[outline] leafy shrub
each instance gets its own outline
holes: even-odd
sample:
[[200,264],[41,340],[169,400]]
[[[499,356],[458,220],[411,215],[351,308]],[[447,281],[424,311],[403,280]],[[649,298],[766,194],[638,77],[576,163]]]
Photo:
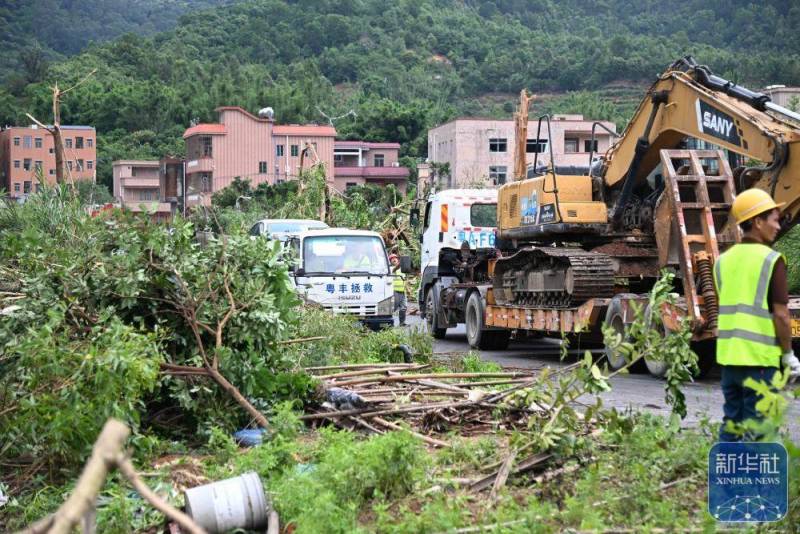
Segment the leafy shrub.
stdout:
[[86,458],[96,437],[108,417],[116,417],[137,430],[145,396],[154,389],[158,381],[159,364],[162,360],[154,335],[141,333],[113,318],[95,327],[81,340],[70,339],[64,330],[64,310],[50,310],[39,329],[31,329],[14,343],[5,346],[4,357],[8,362],[3,366],[0,387],[5,409],[0,410],[0,425],[5,443],[0,455],[7,457],[30,455],[50,465],[77,466]]

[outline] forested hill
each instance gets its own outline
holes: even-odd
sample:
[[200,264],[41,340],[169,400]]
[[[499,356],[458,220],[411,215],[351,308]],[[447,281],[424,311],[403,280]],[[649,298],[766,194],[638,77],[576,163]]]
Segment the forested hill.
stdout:
[[63,116],[67,122],[95,125],[100,132],[100,174],[108,178],[110,161],[118,157],[143,157],[182,150],[181,132],[192,119],[213,120],[215,106],[237,104],[251,110],[272,105],[280,122],[319,121],[354,110],[358,114],[335,122],[340,134],[376,140],[392,139],[402,142],[405,155],[424,156],[426,128],[459,113],[508,113],[515,93],[525,86],[536,93],[586,91],[535,105],[566,111],[587,112],[598,118],[625,119],[612,100],[601,100],[595,91],[604,87],[634,87],[628,92],[640,96],[649,81],[678,57],[690,53],[725,77],[756,87],[769,83],[800,83],[800,7],[789,0],[770,0],[757,5],[748,0],[497,0],[490,2],[471,0],[250,0],[205,11],[188,11],[173,29],[148,38],[130,34],[109,43],[90,45],[84,52],[31,77],[33,84],[0,89],[0,120],[25,123],[24,110],[48,117],[49,83],[58,78],[62,86],[96,68],[98,73],[66,98]]
[[[234,0],[4,0],[0,5],[0,46],[4,52],[0,56],[0,79],[6,79],[17,70],[23,70],[37,65],[36,61],[41,59],[50,60],[78,53],[91,41],[98,42],[107,41],[129,32],[144,35],[152,34],[172,28],[177,21],[179,16],[191,10],[229,3]],[[37,57],[30,55],[35,49]]]

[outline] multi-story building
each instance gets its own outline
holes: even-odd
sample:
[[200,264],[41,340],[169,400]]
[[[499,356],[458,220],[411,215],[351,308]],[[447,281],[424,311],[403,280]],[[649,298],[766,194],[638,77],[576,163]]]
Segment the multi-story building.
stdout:
[[[219,122],[193,125],[183,134],[186,144],[186,205],[209,204],[213,193],[230,185],[235,178],[248,179],[253,187],[263,183],[273,184],[296,178],[299,174],[301,162],[304,167],[312,166],[317,160],[325,164],[327,169],[333,169],[333,151],[336,132],[332,126],[307,125],[278,125],[274,123],[271,108],[264,108],[257,117],[239,107],[227,106],[218,108]],[[328,181],[334,182],[331,174]]]
[[[29,127],[8,127],[0,132],[0,188],[4,189],[12,199],[20,199],[40,189],[42,183],[56,184],[54,138],[48,130],[33,125]],[[61,126],[67,178],[74,181],[83,180],[96,180],[96,133],[94,128],[89,126]]]
[[794,111],[800,111],[800,87],[794,87],[782,85],[769,85],[762,91],[769,96],[774,103],[783,107],[791,109]]
[[[514,121],[467,117],[457,118],[428,131],[428,160],[439,167],[449,163],[448,187],[479,187],[503,184],[512,178],[514,165],[515,129]],[[530,120],[528,126],[528,138],[526,144],[526,160],[529,167],[537,159],[537,165],[549,164],[551,151],[556,166],[589,166],[590,152],[603,153],[611,146],[614,136],[605,130],[616,131],[616,125],[608,121],[597,121],[604,127],[595,127],[594,142],[592,147],[592,128],[596,121],[584,119],[582,115],[556,115],[551,118],[549,135],[546,121],[542,123],[541,131],[537,139],[537,121]]]
[[156,160],[119,160],[112,163],[113,183],[113,195],[119,204],[135,211],[146,211],[150,213],[162,213],[169,214],[171,207],[169,203],[162,201],[160,178],[160,162]]
[[392,184],[405,194],[409,170],[399,165],[400,143],[375,143],[360,141],[335,141],[334,148],[334,185],[339,192],[359,185],[372,184],[380,186]]

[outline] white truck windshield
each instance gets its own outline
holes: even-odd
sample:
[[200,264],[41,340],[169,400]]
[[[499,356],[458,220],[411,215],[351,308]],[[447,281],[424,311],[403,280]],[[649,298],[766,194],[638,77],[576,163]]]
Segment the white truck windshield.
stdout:
[[366,236],[315,236],[306,238],[303,242],[303,266],[306,274],[359,273],[378,275],[388,275],[388,267],[386,255],[382,240],[378,237]]

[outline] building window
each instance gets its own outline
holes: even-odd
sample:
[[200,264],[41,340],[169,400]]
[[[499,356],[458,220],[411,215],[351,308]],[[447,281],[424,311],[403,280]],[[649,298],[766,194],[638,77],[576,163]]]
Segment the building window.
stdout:
[[26,194],[30,194],[31,190],[31,186],[32,182],[30,181],[24,181],[23,186],[23,193]]
[[211,176],[207,173],[201,174],[201,192],[207,193],[212,191],[211,182]]
[[507,151],[507,138],[489,138],[489,152],[504,153]]
[[357,183],[352,182],[348,182],[347,184],[346,182],[346,190],[349,190],[353,188],[357,187]]
[[54,169],[49,169],[49,173],[50,175],[54,175]]
[[280,144],[277,144],[276,147],[276,156],[278,157],[282,157],[284,154],[284,145]]
[[259,174],[263,174],[267,173],[267,163],[266,161],[262,161],[260,162],[259,163]]
[[340,154],[335,154],[334,157],[334,162],[342,162],[343,160],[343,156]]
[[506,182],[507,172],[507,166],[489,166],[489,177],[493,184],[498,185],[504,184]]
[[87,169],[92,170],[93,168],[93,160],[87,160]]
[[41,172],[42,168],[42,161],[37,160],[36,162],[35,160],[35,171],[40,172]]
[[20,137],[14,137],[13,142],[14,146],[20,146]]
[[565,153],[577,153],[579,145],[579,140],[576,138],[564,138],[564,149]]
[[596,138],[592,143],[592,139],[587,139],[589,140],[584,140],[584,152],[597,152],[598,150],[598,141]]
[[82,159],[78,159],[77,162],[77,170],[78,172],[82,172],[84,169],[84,160]]
[[49,153],[52,154],[54,153],[54,148],[49,148]]
[[200,140],[202,147],[202,157],[212,157],[212,140],[211,136],[201,136]]
[[72,142],[72,138],[67,138],[63,141],[65,142],[65,147],[68,148],[72,148],[73,144]]
[[23,148],[32,148],[32,137],[30,136],[23,136]]
[[543,153],[547,151],[547,139],[527,139],[526,144],[526,153]]
[[68,160],[67,162],[68,170],[71,171],[73,170],[73,162],[72,160]]
[[34,141],[35,145],[34,144],[35,148],[42,148],[42,138],[40,137],[36,137]]
[[14,160],[14,168],[18,169],[19,167],[20,169],[20,160]]
[[31,169],[31,164],[32,160],[28,158],[25,158],[23,161],[23,169],[27,171],[30,171]]
[[38,193],[41,191],[41,185],[42,184],[38,183],[36,184],[35,185],[35,192]]
[[384,154],[375,154],[374,157],[374,166],[377,167],[383,167],[384,165],[385,159]]
[[291,146],[291,156],[293,157],[297,157],[299,154],[299,145],[294,144],[292,145]]
[[18,193],[19,191],[20,193],[20,185],[17,181],[15,184],[14,182],[14,191]]
[[143,190],[139,192],[139,200],[145,201],[149,201],[154,200],[153,192],[150,190]]
[[91,138],[87,138],[86,141],[88,149],[93,147],[93,139]]
[[75,138],[75,148],[78,149],[83,149],[84,147],[84,138],[79,136]]

